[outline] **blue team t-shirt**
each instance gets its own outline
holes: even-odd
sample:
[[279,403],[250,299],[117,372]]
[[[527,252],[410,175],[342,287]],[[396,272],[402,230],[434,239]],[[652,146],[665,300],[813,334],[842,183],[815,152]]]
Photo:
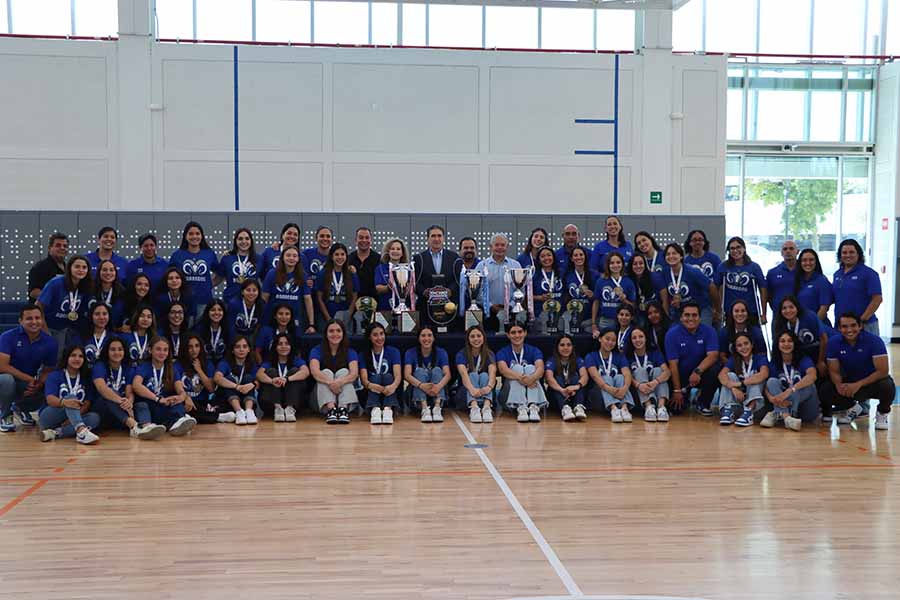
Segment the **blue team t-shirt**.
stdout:
[[[468,367],[468,362],[464,350],[461,350],[456,353],[454,362],[458,366]],[[489,365],[496,363],[496,357],[492,351],[488,351],[488,359],[487,364],[476,365],[479,367],[477,372],[486,372]]]
[[155,294],[158,290],[163,289],[163,277],[169,265],[168,261],[157,256],[153,263],[148,263],[142,255],[128,263],[126,281],[130,282],[134,280],[138,274],[144,274],[148,277],[151,287],[151,294]]
[[215,253],[209,249],[201,249],[196,254],[188,251],[179,249],[172,254],[169,262],[171,266],[176,266],[184,277],[185,281],[189,284],[194,301],[198,304],[206,305],[213,299],[212,286],[212,278],[218,269],[218,259]]
[[839,361],[844,383],[853,383],[861,380],[875,372],[874,358],[887,355],[886,347],[881,338],[862,329],[857,339],[856,344],[851,346],[842,335],[836,335],[829,339],[826,348],[826,359]]
[[[177,363],[173,363],[164,367],[164,369],[172,368],[173,376],[173,386],[170,388],[160,389],[156,384],[152,362],[148,361],[143,363],[134,370],[134,377],[141,376],[143,385],[148,388],[151,392],[160,396],[167,396],[175,394],[174,382],[180,381],[183,376],[183,371],[181,366]],[[160,382],[163,386],[165,382],[165,377]]]
[[602,240],[594,245],[589,257],[589,268],[602,273],[605,269],[606,254],[615,251],[622,255],[624,263],[627,263],[634,253],[634,249],[631,242],[626,241],[623,246],[617,247],[610,244],[608,240]]
[[[546,361],[545,370],[553,372],[555,378],[562,378],[564,368],[557,369],[556,359],[552,357]],[[567,381],[578,379],[580,370],[585,367],[585,362],[583,358],[576,356],[576,368],[574,372],[569,372]]]
[[[264,326],[259,330],[255,339],[255,348],[261,352],[265,357],[270,353],[273,342],[277,332],[270,326]],[[296,347],[299,340],[297,336],[285,331],[284,333],[290,336]]]
[[216,367],[216,372],[222,373],[227,379],[239,385],[253,383],[256,379],[256,375],[258,368],[248,356],[243,365],[237,365],[233,366],[226,360],[220,361]]
[[747,264],[729,266],[727,262],[722,262],[716,272],[715,281],[716,285],[724,288],[724,307],[726,315],[736,300],[742,300],[746,302],[752,314],[758,314],[756,294],[754,287],[764,290],[767,286],[766,281],[758,264],[751,262]]
[[599,349],[591,352],[585,357],[584,364],[587,369],[595,368],[601,376],[605,376],[614,377],[623,373],[625,368],[630,368],[629,361],[622,353],[615,351],[611,353],[610,357],[603,359]]
[[[394,365],[402,365],[402,360],[400,350],[395,347],[387,345],[383,347],[383,355],[381,358],[380,373],[381,375],[392,373]],[[369,375],[375,374],[374,371],[377,360],[379,358],[377,354],[373,357],[372,353],[367,351],[363,351],[358,354],[359,358],[359,370],[365,369]]]
[[98,362],[92,367],[92,380],[100,379],[104,381],[111,391],[120,396],[124,396],[127,386],[131,385],[135,374],[134,369],[123,363],[116,369],[110,369],[106,363]]
[[125,346],[126,354],[125,360],[134,366],[143,361],[149,360],[150,348],[150,336],[146,333],[141,335],[134,331],[131,332],[118,334]]
[[[57,275],[46,284],[39,295],[38,300],[44,308],[44,317],[48,328],[56,330],[69,329],[79,329],[85,326],[87,321],[87,311],[93,296],[78,291],[70,292],[65,289],[65,275]],[[69,320],[68,314],[73,311],[79,315],[76,321]]]
[[[116,268],[118,278],[124,281],[128,273],[129,261],[123,257],[113,252],[109,260],[113,263]],[[95,276],[100,263],[102,260],[99,256],[96,250],[85,255],[86,258],[91,267],[91,276]]]
[[[606,278],[601,276],[596,279],[594,290],[594,301],[599,301],[600,305],[600,309],[598,313],[598,317],[609,318],[615,318],[619,308],[622,303],[615,293],[616,283],[612,278]],[[627,299],[632,302],[636,302],[636,289],[633,282],[630,278],[623,276],[617,287],[621,287]]]
[[86,361],[89,367],[93,367],[99,358],[102,351],[109,343],[112,339],[116,339],[117,335],[108,329],[103,336],[95,337],[93,334],[81,335],[76,336],[74,342],[83,347]]
[[690,254],[689,254],[684,257],[684,263],[699,268],[706,277],[711,280],[713,279],[719,266],[722,261],[717,255],[708,251],[698,258]]
[[301,254],[301,261],[307,278],[315,279],[323,268],[328,259],[328,253],[322,255],[319,251],[318,246],[304,249]]
[[[322,343],[312,348],[309,355],[309,361],[311,364],[314,359],[320,362],[320,368],[324,368],[322,356],[323,356],[323,352]],[[356,351],[352,348],[348,348],[347,355],[347,365],[344,366],[348,368],[350,363],[355,362],[359,363],[359,357]]]
[[[527,343],[523,345],[522,363],[522,366],[531,365],[535,365],[536,361],[544,359],[540,349]],[[507,345],[496,353],[496,363],[505,362],[509,368],[513,366],[519,362],[518,361],[511,345]]]
[[814,363],[808,356],[802,356],[799,361],[794,360],[795,364],[790,366],[791,374],[788,378],[788,370],[779,358],[774,357],[769,363],[770,372],[769,377],[779,380],[782,390],[786,390],[799,382],[810,368],[814,368]]
[[226,304],[240,297],[241,283],[241,278],[261,280],[260,271],[260,264],[263,257],[257,256],[254,262],[247,256],[238,256],[230,253],[223,256],[218,264],[217,274],[225,281],[225,287],[221,297]]
[[652,378],[652,373],[655,368],[662,367],[666,362],[662,353],[658,350],[650,350],[640,359],[635,355],[628,356],[629,366],[633,374],[642,368],[646,368],[646,373],[648,378]]
[[73,398],[82,402],[93,399],[93,383],[79,376],[67,378],[65,370],[59,369],[50,373],[45,383],[44,392],[47,396],[54,396],[61,399],[66,399]]
[[230,339],[237,335],[244,335],[252,338],[258,331],[265,312],[265,303],[260,300],[256,305],[252,306],[245,311],[244,302],[241,297],[237,297],[227,304],[225,321],[227,322]]
[[316,276],[315,280],[314,291],[319,292],[323,292],[323,300],[330,315],[334,317],[336,312],[347,310],[350,308],[350,301],[346,283],[346,277],[350,276],[354,293],[359,290],[359,281],[358,277],[355,273],[351,273],[346,269],[339,274],[338,282],[340,290],[336,288],[333,277],[329,277],[327,283],[325,280],[325,273],[323,268]]
[[281,285],[276,285],[276,271],[272,270],[267,275],[261,290],[270,296],[265,306],[263,321],[268,323],[271,319],[271,315],[275,307],[281,304],[289,305],[293,310],[296,326],[301,327],[306,324],[306,311],[303,296],[310,296],[310,291],[306,284],[305,280],[295,281],[293,274],[289,273],[286,281]]
[[[759,326],[752,326],[742,333],[748,333],[752,341],[754,349],[758,351],[767,347],[762,330]],[[731,355],[734,351],[734,347],[727,328],[721,328],[718,333],[718,340],[719,352],[725,353]]]
[[[677,276],[673,277],[671,267],[666,265],[662,270],[651,275],[651,281],[654,288],[661,293],[664,289],[669,297],[670,302],[677,293],[681,295],[681,304],[691,301],[696,302],[701,309],[710,307],[709,289],[710,281],[698,267],[682,265],[680,283]],[[678,311],[671,306],[670,313],[674,315]],[[680,284],[676,290],[676,282]]]
[[[768,360],[765,353],[756,353],[752,355],[752,362],[749,371],[743,372],[739,377],[742,379],[755,374],[759,373],[763,366],[768,367]],[[725,367],[734,373],[735,370],[735,363],[733,355],[726,362]]]
[[[532,290],[534,295],[550,294],[552,296],[546,300],[552,299],[561,302],[565,287],[564,282],[565,277],[557,273],[549,272],[545,272],[541,269],[537,269],[532,280]],[[534,306],[535,317],[539,315],[543,312],[543,302],[535,301]]]
[[411,365],[414,369],[418,367],[428,368],[432,368],[436,367],[441,368],[449,366],[449,358],[447,352],[443,348],[437,347],[433,347],[430,355],[426,357],[422,356],[420,361],[417,353],[417,349],[414,347],[407,350],[404,355],[404,365]]
[[[192,401],[204,401],[208,400],[209,393],[203,385],[199,375],[195,374],[188,376],[183,369],[180,378],[186,394],[190,397]],[[215,368],[212,360],[208,360],[204,368],[204,373],[208,378],[212,379],[215,373]]]
[[259,368],[261,368],[266,371],[273,369],[278,365],[283,367],[285,364],[289,365],[288,370],[300,369],[307,364],[303,358],[298,355],[292,358],[288,363],[282,363],[280,361],[277,363],[268,360],[261,363]]

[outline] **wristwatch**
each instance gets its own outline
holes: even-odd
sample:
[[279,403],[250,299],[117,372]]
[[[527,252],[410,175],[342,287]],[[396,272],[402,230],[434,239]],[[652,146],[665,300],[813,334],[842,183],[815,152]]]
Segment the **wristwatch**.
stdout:
[[697,368],[693,369],[693,373],[697,374],[702,376],[703,372],[698,366]]

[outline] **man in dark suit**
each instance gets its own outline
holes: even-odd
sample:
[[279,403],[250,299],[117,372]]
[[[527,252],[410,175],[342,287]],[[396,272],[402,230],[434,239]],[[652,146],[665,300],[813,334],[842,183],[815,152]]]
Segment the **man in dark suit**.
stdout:
[[427,229],[428,249],[413,257],[416,274],[416,294],[423,314],[427,314],[427,304],[428,300],[426,290],[440,286],[450,290],[449,298],[455,303],[458,297],[459,283],[454,277],[454,266],[460,259],[459,255],[454,251],[444,248],[445,234],[444,228],[438,225],[433,225]]

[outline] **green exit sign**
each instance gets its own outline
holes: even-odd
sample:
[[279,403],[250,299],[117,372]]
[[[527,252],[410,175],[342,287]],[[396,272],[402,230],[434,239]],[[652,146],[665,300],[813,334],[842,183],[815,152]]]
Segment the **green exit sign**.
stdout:
[[650,191],[650,204],[662,204],[662,198],[663,196],[661,191]]

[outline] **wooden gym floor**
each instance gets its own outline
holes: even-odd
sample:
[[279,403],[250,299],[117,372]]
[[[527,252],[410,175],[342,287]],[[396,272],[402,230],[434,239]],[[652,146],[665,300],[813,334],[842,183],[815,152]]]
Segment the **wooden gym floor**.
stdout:
[[[444,424],[425,425],[408,416],[392,426],[372,426],[362,418],[346,426],[329,426],[308,415],[295,424],[225,425],[201,426],[188,438],[139,443],[120,432],[107,433],[95,447],[79,447],[70,439],[41,445],[30,431],[0,436],[0,598],[401,598],[670,597],[722,599],[897,599],[900,579],[896,566],[900,552],[900,411],[893,412],[890,432],[876,431],[866,422],[838,430],[805,426],[803,431],[724,428],[702,417],[676,417],[668,424],[614,424],[596,414],[583,424],[564,424],[553,414],[541,424],[518,425],[509,415],[491,425],[474,425],[449,413]],[[467,448],[473,441],[486,446],[483,450]]]

